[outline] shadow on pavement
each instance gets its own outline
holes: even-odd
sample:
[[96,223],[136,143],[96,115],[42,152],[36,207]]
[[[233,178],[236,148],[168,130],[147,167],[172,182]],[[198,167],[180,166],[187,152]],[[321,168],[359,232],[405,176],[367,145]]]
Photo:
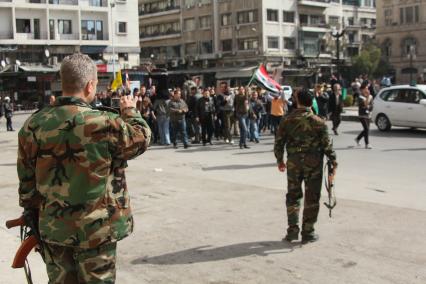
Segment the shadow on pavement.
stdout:
[[295,247],[300,247],[300,242],[290,243],[278,241],[266,241],[264,242],[254,242],[235,244],[227,246],[212,248],[209,246],[203,246],[157,256],[139,258],[132,261],[131,263],[135,265],[140,264],[171,265],[198,263],[224,260],[248,256],[254,255],[261,256],[267,256],[271,254],[276,254],[289,253],[293,251]]
[[4,167],[11,166],[15,166],[18,164],[16,163],[2,163],[4,164],[0,164],[0,166],[6,166]]
[[232,154],[233,155],[243,155],[258,154],[269,153],[273,153],[273,150],[269,150],[265,151],[254,151],[240,152]]
[[401,151],[426,151],[426,148],[408,148],[404,149],[390,149],[384,150],[381,152],[386,152]]
[[[393,129],[389,131],[386,132],[382,132],[378,130],[371,130],[369,134],[369,136],[378,137],[384,137],[405,138],[409,137],[410,138],[420,138],[424,139],[426,136],[426,131],[424,130],[416,129],[412,129],[406,128],[408,129]],[[356,136],[362,131],[361,124],[360,126],[360,130],[358,131],[343,131],[344,134],[349,134]]]
[[205,171],[211,171],[230,170],[243,170],[248,169],[259,168],[276,167],[276,163],[265,163],[267,164],[263,164],[245,165],[229,165],[210,167],[203,167],[202,170]]

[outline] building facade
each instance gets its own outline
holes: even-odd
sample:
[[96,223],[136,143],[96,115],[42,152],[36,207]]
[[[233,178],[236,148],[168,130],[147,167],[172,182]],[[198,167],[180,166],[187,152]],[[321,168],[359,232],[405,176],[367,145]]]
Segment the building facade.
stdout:
[[333,2],[326,0],[231,0],[139,0],[141,51],[141,63],[152,63],[167,68],[173,72],[214,73],[216,79],[231,78],[237,76],[247,78],[261,62],[266,63],[269,70],[274,72],[278,80],[282,74],[285,79],[295,76],[307,77],[323,72],[330,72],[336,62],[336,41],[332,35],[333,28],[338,32],[345,29],[344,36],[340,40],[339,54],[341,59],[356,55],[364,42],[369,40],[374,36],[375,20],[375,3],[371,0],[361,0],[362,3],[348,0]]
[[389,0],[379,0],[377,3],[378,7],[377,12],[377,33],[376,37],[382,48],[382,53],[388,60],[394,69],[396,82],[400,84],[405,84],[413,80],[422,81],[426,73],[426,3],[422,1],[410,0],[405,1]]
[[[64,57],[75,52],[86,53],[99,64],[99,70],[105,77],[112,76],[112,69],[125,68],[139,65],[140,56],[137,0],[117,0],[113,2],[105,0],[0,0],[0,52],[2,63],[0,70],[0,79],[4,89],[13,91],[18,98],[22,96],[24,92],[49,92],[58,88],[54,75],[58,69],[61,61]],[[12,79],[21,76],[27,85],[26,90],[21,91]],[[113,68],[112,63],[113,46],[117,64]]]

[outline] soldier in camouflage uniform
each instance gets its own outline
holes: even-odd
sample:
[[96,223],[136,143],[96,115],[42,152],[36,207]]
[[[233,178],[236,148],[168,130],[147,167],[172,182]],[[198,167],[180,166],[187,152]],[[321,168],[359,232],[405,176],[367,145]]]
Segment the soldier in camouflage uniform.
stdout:
[[54,105],[44,108],[30,117],[19,132],[19,145],[17,166],[20,183],[19,188],[19,204],[26,209],[36,209],[39,213],[39,228],[45,254],[49,283],[115,283],[116,242],[128,236],[133,231],[133,222],[125,176],[126,161],[142,154],[149,143],[151,132],[147,124],[136,109],[136,100],[126,96],[121,98],[121,114],[94,109],[90,105],[95,96],[97,83],[97,67],[87,55],[75,54],[64,59],[61,66],[61,73],[63,96],[58,97]]
[[[332,161],[335,170],[337,165],[336,160],[336,154],[332,148],[332,144],[329,137],[327,127],[324,121],[313,113],[311,109],[313,97],[307,90],[301,90],[296,95],[297,104],[298,108],[285,118],[281,120],[275,139],[274,151],[277,161],[279,170],[283,173],[287,167],[288,193],[287,191],[286,200],[288,223],[287,235],[283,240],[290,241],[297,240],[299,235],[299,213],[303,194],[301,186],[303,181],[305,185],[305,198],[302,229],[302,243],[317,241],[318,237],[314,232],[314,224],[316,223],[319,210],[320,195],[323,173],[323,160],[324,154]],[[285,149],[287,150],[287,165],[283,159]]]

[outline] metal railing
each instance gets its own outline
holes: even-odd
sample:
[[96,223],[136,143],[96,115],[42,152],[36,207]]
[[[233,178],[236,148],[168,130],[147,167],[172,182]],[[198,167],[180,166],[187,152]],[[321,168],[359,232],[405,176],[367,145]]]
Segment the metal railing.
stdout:
[[176,6],[168,6],[162,9],[158,8],[149,9],[151,10],[149,11],[139,10],[139,16],[149,15],[152,14],[164,12],[180,9],[180,6],[178,5],[174,5]]

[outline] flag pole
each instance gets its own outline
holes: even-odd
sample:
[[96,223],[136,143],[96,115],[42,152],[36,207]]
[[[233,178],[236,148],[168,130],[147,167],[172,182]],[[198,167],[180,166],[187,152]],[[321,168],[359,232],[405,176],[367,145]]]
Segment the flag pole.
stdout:
[[249,82],[246,87],[246,88],[250,87],[250,85],[253,81],[256,73],[258,69],[258,68],[254,70],[256,71],[254,71],[252,76]]

